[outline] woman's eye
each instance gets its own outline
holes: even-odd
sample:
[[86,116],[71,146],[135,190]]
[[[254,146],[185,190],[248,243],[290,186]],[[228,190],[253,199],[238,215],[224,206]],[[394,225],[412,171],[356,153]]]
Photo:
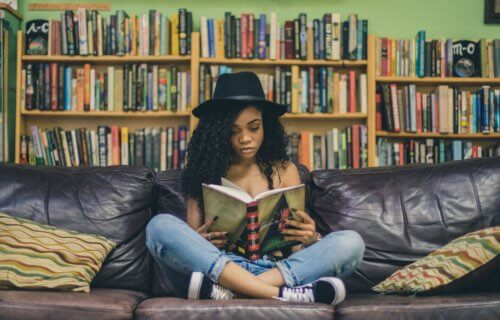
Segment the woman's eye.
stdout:
[[257,127],[249,129],[254,132],[260,129],[258,128],[260,127]]

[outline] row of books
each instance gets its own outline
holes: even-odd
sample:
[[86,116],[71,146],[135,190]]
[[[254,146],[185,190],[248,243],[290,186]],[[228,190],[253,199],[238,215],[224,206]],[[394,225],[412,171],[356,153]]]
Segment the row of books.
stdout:
[[[0,164],[5,163],[9,161],[9,134],[10,130],[9,125],[9,111],[8,106],[5,102],[8,100],[4,97],[4,89],[0,94]],[[7,51],[4,46],[6,45],[6,37],[8,34],[4,29],[3,23],[0,23],[0,88],[4,88],[5,84],[6,77],[4,75],[7,59],[5,59],[4,55]]]
[[378,85],[376,95],[376,129],[398,132],[404,131],[409,132],[469,133],[479,133],[500,132],[500,89],[493,89],[489,86],[483,86],[475,92],[461,90],[457,87],[452,87],[445,85],[439,85],[434,92],[426,93],[416,91],[416,86],[412,84],[399,87],[395,84]]
[[379,138],[377,142],[377,162],[379,166],[383,166],[402,165],[416,163],[437,163],[474,158],[500,156],[500,142],[495,145],[485,146],[478,145],[469,140],[424,139],[418,140],[411,139],[404,142],[391,142],[384,138]]
[[455,41],[451,39],[438,39],[426,40],[426,31],[419,31],[415,39],[394,39],[385,37],[376,39],[376,76],[437,77],[500,77],[500,39],[491,40],[481,39],[477,42],[466,40]]
[[156,111],[160,110],[175,111],[186,111],[190,103],[190,92],[191,83],[189,71],[181,71],[177,65],[167,66],[140,64],[128,64],[121,66],[92,66],[88,64],[71,66],[58,63],[27,63],[21,74],[22,95],[23,99],[22,104],[26,110],[47,110],[98,111],[103,110],[112,111],[116,110],[131,111]]
[[131,165],[145,166],[157,171],[172,169],[184,168],[184,157],[188,140],[188,130],[186,126],[159,128],[161,127],[148,127],[131,131],[126,127],[100,125],[96,130],[85,128],[65,130],[60,127],[55,127],[51,129],[41,129],[36,126],[31,126],[31,135],[22,135],[20,162],[35,165],[63,166],[67,167],[90,166]]
[[289,148],[288,153],[292,161],[304,164],[310,170],[333,169],[340,169],[363,168],[368,166],[368,153],[367,149],[368,145],[367,130],[366,126],[356,124],[343,129],[335,128],[328,130],[326,134],[322,135],[318,135],[309,131],[293,132],[288,135],[289,143]]
[[[321,19],[314,19],[308,23],[307,13],[300,13],[297,18],[280,23],[275,12],[271,13],[269,17],[265,14],[244,13],[239,16],[234,15],[230,12],[225,12],[225,19],[217,19],[200,16],[201,57],[256,59],[308,59],[308,43],[312,46],[314,59],[338,60],[343,59],[357,60],[366,59],[367,55],[367,44],[368,24],[367,20],[358,19],[357,14],[350,14],[346,21],[341,21],[341,15],[337,13],[325,13]],[[308,36],[307,29],[312,29],[312,38]]]
[[105,17],[95,10],[88,10],[81,8],[76,11],[61,11],[60,20],[31,20],[26,23],[26,54],[70,55],[93,55],[97,56],[106,55],[189,55],[191,49],[192,13],[183,8],[168,17],[155,10],[151,10],[147,13],[140,16],[134,14],[129,16],[124,10],[117,10],[115,14]]
[[[353,71],[342,73],[335,72],[332,67],[309,67],[300,69],[297,83],[293,83],[292,78],[291,68],[276,66],[273,74],[265,73],[257,73],[263,87],[265,96],[268,100],[288,105],[288,112],[297,113],[334,113],[367,112],[367,79],[366,74]],[[202,64],[200,68],[200,78],[199,95],[201,103],[211,98],[217,79],[221,74],[232,72],[232,68],[224,65],[213,65],[209,66]],[[292,103],[292,96],[295,92],[291,89],[296,87],[296,95],[297,104]]]

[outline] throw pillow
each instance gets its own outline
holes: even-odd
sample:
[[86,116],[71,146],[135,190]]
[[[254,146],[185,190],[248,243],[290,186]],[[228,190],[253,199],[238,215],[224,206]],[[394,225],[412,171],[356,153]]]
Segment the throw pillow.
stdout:
[[0,289],[50,290],[84,292],[90,292],[90,283],[101,267],[103,262],[111,250],[116,247],[116,243],[98,235],[85,234],[41,224],[28,220],[11,216],[0,211]]
[[[469,233],[454,240],[423,258],[395,272],[385,280],[373,287],[372,290],[382,293],[390,294],[394,293],[401,294],[411,294],[443,292],[447,288],[458,289],[460,281],[484,279],[486,274],[497,269],[499,262],[498,256],[500,252],[500,227],[497,226]],[[483,272],[483,277],[477,275]]]

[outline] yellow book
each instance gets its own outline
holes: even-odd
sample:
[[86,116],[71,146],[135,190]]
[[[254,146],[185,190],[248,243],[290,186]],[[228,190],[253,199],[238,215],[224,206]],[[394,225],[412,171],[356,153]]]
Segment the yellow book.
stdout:
[[131,30],[131,35],[132,39],[131,44],[131,54],[133,55],[137,55],[137,24],[136,15],[132,15],[130,18]]
[[129,144],[128,139],[129,134],[128,133],[128,127],[121,127],[121,165],[128,165],[129,163],[129,152],[128,148]]
[[215,38],[216,54],[216,58],[224,58],[224,31],[225,33],[224,24],[224,20],[222,19],[216,19],[215,21],[216,27]]
[[300,85],[299,78],[299,67],[295,65],[296,66],[292,66],[292,81],[291,86],[292,90],[291,95],[292,93],[291,100],[291,112],[295,114],[300,112],[299,111],[299,107],[300,103],[299,98],[299,89]]
[[178,13],[173,13],[171,16],[171,41],[172,45],[171,49],[172,51],[172,55],[179,55],[179,34],[178,30],[179,24],[179,20]]

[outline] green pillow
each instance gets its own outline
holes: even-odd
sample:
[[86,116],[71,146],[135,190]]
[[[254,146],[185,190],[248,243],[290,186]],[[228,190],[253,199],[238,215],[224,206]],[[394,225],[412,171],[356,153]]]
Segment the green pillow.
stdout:
[[84,292],[90,292],[90,283],[100,269],[109,252],[116,247],[116,243],[101,236],[85,234],[41,224],[28,220],[14,217],[4,213],[0,212],[0,289],[50,290]]
[[382,293],[389,294],[411,294],[426,293],[440,291],[448,291],[444,287],[451,287],[458,288],[457,283],[469,276],[470,279],[482,279],[486,278],[473,273],[484,273],[496,270],[499,259],[496,259],[500,251],[500,227],[497,226],[469,233],[456,239],[425,257],[395,272],[385,280],[373,287],[372,290]]

